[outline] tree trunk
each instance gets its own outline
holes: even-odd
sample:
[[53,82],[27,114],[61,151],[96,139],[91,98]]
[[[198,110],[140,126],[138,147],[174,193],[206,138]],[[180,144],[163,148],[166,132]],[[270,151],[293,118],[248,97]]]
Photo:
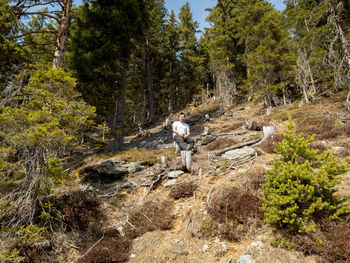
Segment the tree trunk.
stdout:
[[126,88],[126,69],[125,71],[124,69],[123,74],[122,84],[120,88],[120,92],[116,101],[115,109],[111,127],[114,137],[113,141],[110,142],[108,147],[110,151],[117,151],[121,149],[124,143],[123,141],[124,125],[123,123],[124,119],[125,100]]
[[72,0],[64,0],[63,2],[62,13],[58,30],[56,42],[56,48],[54,53],[53,68],[54,69],[60,68],[62,64],[64,59],[66,41],[69,27],[70,25],[70,12],[72,4]]
[[[331,21],[334,25],[337,33],[340,39],[342,49],[348,65],[348,66],[350,70],[350,53],[348,49],[349,44],[348,43],[346,38],[339,21],[339,17],[337,15],[333,5],[330,0],[327,1],[330,9],[331,15]],[[348,93],[346,100],[346,105],[349,112],[350,110],[350,87]]]
[[169,112],[173,112],[174,108],[174,96],[173,83],[172,74],[173,76],[172,67],[172,61],[170,61],[169,66],[169,101],[168,110]]
[[148,92],[149,110],[149,116],[150,122],[153,122],[155,116],[154,111],[153,91],[153,86],[151,68],[150,54],[150,50],[148,38],[146,35],[146,66],[147,84]]

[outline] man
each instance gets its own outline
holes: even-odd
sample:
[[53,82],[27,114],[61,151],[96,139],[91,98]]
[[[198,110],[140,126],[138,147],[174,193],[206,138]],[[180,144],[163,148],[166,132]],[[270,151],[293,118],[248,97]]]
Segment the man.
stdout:
[[181,151],[187,150],[188,151],[193,149],[194,144],[194,140],[190,135],[190,130],[189,125],[184,122],[185,120],[185,115],[182,111],[179,115],[179,120],[174,122],[172,126],[173,126],[173,137],[175,141],[176,142],[177,142],[179,146]]

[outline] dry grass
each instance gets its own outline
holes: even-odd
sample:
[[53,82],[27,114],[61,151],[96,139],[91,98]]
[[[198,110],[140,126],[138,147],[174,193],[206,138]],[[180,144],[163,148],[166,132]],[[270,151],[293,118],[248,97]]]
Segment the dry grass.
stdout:
[[219,102],[215,100],[210,100],[202,104],[197,107],[192,107],[190,111],[191,111],[191,114],[208,114],[213,113],[219,110]]
[[224,148],[232,145],[236,144],[236,140],[232,138],[225,137],[221,137],[212,142],[208,144],[205,148],[206,151],[211,151]]
[[296,132],[297,134],[301,132],[306,135],[310,135],[315,134],[316,136],[315,138],[319,140],[324,140],[331,139],[335,138],[339,136],[345,136],[350,137],[350,124],[339,124],[335,118],[331,117],[321,116],[313,117],[309,118],[297,123],[297,127]]
[[223,187],[222,189],[212,195],[210,202],[210,207],[208,208],[209,214],[214,221],[212,223],[216,225],[217,232],[224,240],[237,241],[241,239],[249,232],[249,228],[252,222],[256,226],[262,224],[263,215],[259,208],[262,203],[260,199],[249,190],[243,190],[233,187]]
[[323,219],[320,223],[319,229],[315,232],[309,234],[289,233],[284,233],[288,241],[294,244],[294,245],[297,250],[302,252],[306,255],[310,255],[315,254],[321,256],[324,260],[324,262],[335,262],[342,263],[349,262],[350,256],[350,244],[349,240],[350,232],[350,223],[342,222],[337,222],[331,221],[327,219]]
[[283,136],[279,134],[273,134],[275,135],[270,135],[265,141],[261,143],[258,147],[265,151],[267,153],[274,153],[275,148],[277,144],[281,142],[283,140]]
[[134,149],[128,151],[124,151],[117,154],[112,157],[122,162],[134,162],[138,161],[144,164],[151,165],[153,165],[160,162],[160,156],[165,156],[168,161],[173,159],[176,157],[176,153],[173,149],[151,150],[146,149],[142,148],[143,149],[138,149],[134,148]]
[[106,218],[101,208],[100,202],[92,192],[84,191],[77,191],[64,195],[62,198],[63,204],[63,210],[64,220],[67,225],[72,228],[67,228],[68,231],[72,229],[77,230],[84,232],[94,233],[98,229],[100,228],[101,222]]
[[[131,248],[132,242],[128,239],[121,237],[115,229],[113,234],[111,231],[105,235],[103,239],[95,246],[83,257],[78,260],[77,263],[109,263],[124,262],[129,259],[129,255]],[[83,244],[82,255],[95,244],[97,240],[93,242],[87,242]]]
[[170,190],[169,197],[174,199],[176,200],[182,198],[193,196],[195,190],[199,187],[192,181],[188,182],[184,182],[179,184],[175,186]]
[[233,122],[233,123],[229,125],[224,127],[225,128],[221,130],[221,132],[226,133],[226,132],[230,132],[239,128],[244,125],[244,122],[243,121],[239,121],[237,122]]
[[157,200],[153,200],[145,203],[141,206],[134,209],[129,215],[129,223],[125,224],[125,233],[128,238],[132,239],[137,237],[147,232],[156,230],[157,229],[165,230],[167,229],[171,229],[173,225],[173,218],[172,213],[173,205],[173,201],[169,200],[162,200],[164,201]]

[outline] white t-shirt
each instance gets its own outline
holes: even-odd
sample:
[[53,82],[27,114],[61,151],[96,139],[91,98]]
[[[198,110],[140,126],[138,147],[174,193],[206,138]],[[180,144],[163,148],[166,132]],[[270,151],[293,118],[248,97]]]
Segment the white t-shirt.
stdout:
[[[175,121],[172,126],[174,127],[172,128],[176,127],[176,129],[180,134],[185,135],[187,134],[187,131],[190,131],[189,125],[188,125],[185,123],[183,123],[179,121]],[[177,134],[173,133],[173,137]]]

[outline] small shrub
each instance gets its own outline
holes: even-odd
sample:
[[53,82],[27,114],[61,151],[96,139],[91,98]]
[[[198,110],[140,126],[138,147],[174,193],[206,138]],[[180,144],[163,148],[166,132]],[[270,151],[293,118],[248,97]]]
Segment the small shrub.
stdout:
[[190,182],[184,182],[177,185],[173,187],[170,191],[169,197],[176,199],[176,200],[182,198],[193,196],[194,191],[196,190],[198,186],[192,181]]
[[346,163],[341,163],[328,151],[318,155],[316,149],[310,149],[309,145],[313,139],[313,136],[305,138],[300,134],[295,136],[295,126],[290,117],[286,130],[283,135],[283,141],[277,146],[276,151],[280,156],[279,160],[274,161],[272,169],[266,172],[266,179],[267,183],[264,186],[264,193],[262,210],[264,211],[264,218],[266,222],[281,228],[288,227],[300,232],[310,232],[315,230],[315,225],[314,220],[319,214],[327,215],[334,219],[340,219],[341,214],[346,214],[350,212],[350,206],[342,206],[345,200],[335,194],[336,190],[335,186],[339,183],[341,179],[339,175],[346,171]]
[[288,241],[294,244],[296,250],[300,251],[307,255],[315,254],[320,256],[328,262],[347,262],[350,257],[350,244],[349,240],[350,230],[350,223],[342,222],[337,222],[331,221],[327,219],[322,219],[320,222],[320,227],[314,233],[304,234],[297,234],[293,232],[288,232],[284,234]]
[[229,146],[234,144],[237,142],[234,139],[225,137],[221,137],[223,138],[219,138],[212,142],[208,144],[205,148],[207,151],[211,151],[224,148],[225,147],[229,147]]
[[228,222],[228,221],[240,223],[244,223],[247,219],[252,218],[262,218],[262,213],[259,209],[262,203],[260,199],[254,195],[248,190],[243,191],[237,188],[233,187],[226,187],[219,191],[214,193],[210,201],[209,214],[216,220],[220,222]]
[[214,226],[210,233],[218,234],[223,239],[231,241],[237,241],[243,238],[245,235],[249,233],[249,229],[252,222],[256,225],[261,224],[258,222],[262,222],[263,215],[259,208],[261,205],[261,200],[250,191],[246,190],[243,191],[234,187],[225,187],[213,194],[210,202],[210,206],[208,209],[210,217],[213,221],[207,221],[212,223]]
[[[77,263],[111,263],[124,262],[128,260],[132,242],[128,239],[123,238],[118,234],[106,237],[94,247],[90,250],[88,254],[78,260]],[[82,251],[82,255],[95,244],[96,240],[95,242],[88,242],[84,244],[84,248]]]
[[103,212],[100,206],[100,202],[92,192],[84,191],[76,191],[62,197],[64,203],[63,210],[64,219],[67,224],[72,228],[83,232],[88,231],[92,233],[97,229],[98,229],[102,221],[105,217]]
[[147,232],[152,231],[159,229],[164,230],[172,228],[173,222],[172,210],[173,208],[173,201],[169,200],[159,201],[156,200],[152,202],[150,201],[145,203],[140,207],[133,210],[129,215],[128,221],[129,223],[125,225],[125,232],[127,237],[132,239],[137,237]]
[[251,188],[255,190],[260,189],[265,182],[266,184],[265,175],[265,169],[260,167],[257,167],[259,168],[251,169],[245,176],[249,178]]
[[268,136],[266,140],[259,145],[259,149],[260,148],[266,152],[269,153],[274,153],[276,145],[276,144],[281,142],[283,138],[283,136],[279,134],[274,134],[269,136]]

